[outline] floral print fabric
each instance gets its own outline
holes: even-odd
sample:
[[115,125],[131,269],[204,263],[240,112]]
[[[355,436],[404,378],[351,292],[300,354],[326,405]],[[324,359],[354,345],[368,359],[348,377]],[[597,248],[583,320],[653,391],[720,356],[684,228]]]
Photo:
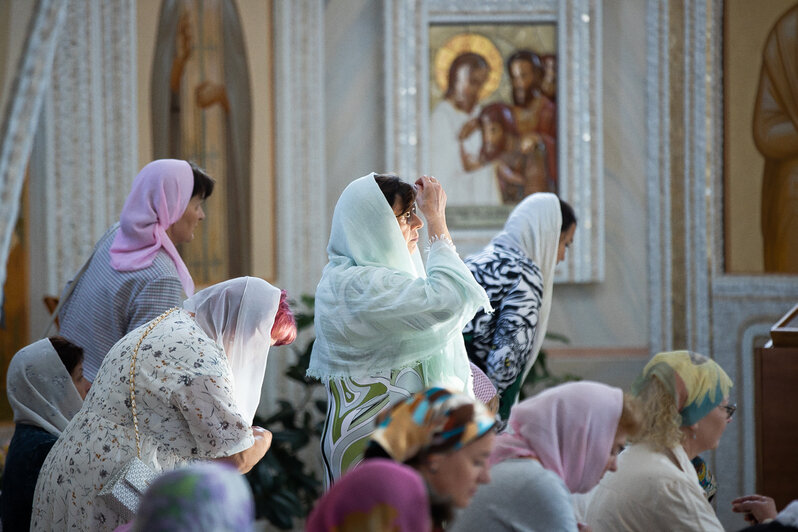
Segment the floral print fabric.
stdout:
[[[142,460],[157,472],[172,470],[189,461],[229,456],[253,446],[254,440],[250,425],[242,416],[236,404],[232,377],[226,355],[220,346],[210,340],[186,310],[175,310],[152,329],[140,346],[136,364],[135,385]],[[135,435],[130,407],[129,372],[133,350],[146,329],[147,323],[122,338],[106,356],[82,408],[70,422],[46,459],[37,483],[31,530],[111,530],[121,523],[119,516],[96,497],[105,482],[136,454]]]

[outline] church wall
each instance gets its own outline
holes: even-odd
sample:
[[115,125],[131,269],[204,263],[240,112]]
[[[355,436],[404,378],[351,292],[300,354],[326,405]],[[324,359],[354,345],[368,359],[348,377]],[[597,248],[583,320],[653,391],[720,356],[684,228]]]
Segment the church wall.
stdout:
[[[648,312],[645,154],[646,150],[645,91],[646,66],[645,1],[603,5],[603,90],[604,122],[606,277],[602,283],[556,285],[549,330],[570,338],[571,345],[551,344],[553,369],[612,382],[625,386],[642,366],[648,355]],[[372,170],[385,171],[384,144],[385,111],[382,78],[384,43],[382,36],[382,7],[376,2],[331,0],[325,6],[325,119],[326,123],[328,200],[330,214],[341,191],[349,181]]]
[[33,9],[35,3],[27,0],[5,0],[0,2],[0,109],[5,113],[5,108],[19,59],[24,43]]
[[[276,253],[274,223],[274,137],[272,67],[273,36],[271,30],[271,1],[237,1],[247,49],[247,56],[252,94],[252,192],[251,199],[252,227],[261,229],[252,232],[252,274],[274,281],[276,269]],[[152,64],[155,47],[161,0],[138,0],[137,5],[138,97],[139,119],[139,167],[143,166],[152,159],[152,143],[150,105]]]
[[622,386],[628,385],[647,360],[649,346],[647,253],[646,164],[646,2],[638,0],[632,2],[603,2],[603,58],[604,190],[605,214],[605,280],[599,283],[555,286],[553,305],[548,330],[569,337],[571,345],[548,344],[553,355],[552,368],[555,372],[568,372]]

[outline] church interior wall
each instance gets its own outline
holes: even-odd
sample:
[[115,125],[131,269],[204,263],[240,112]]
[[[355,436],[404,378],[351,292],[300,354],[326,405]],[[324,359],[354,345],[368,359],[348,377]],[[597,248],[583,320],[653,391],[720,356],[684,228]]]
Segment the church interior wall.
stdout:
[[[602,379],[625,386],[641,368],[648,355],[648,322],[645,143],[646,2],[604,3],[603,20],[604,185],[605,217],[605,280],[596,283],[560,284],[556,286],[549,330],[566,336],[570,342],[567,346],[556,343],[549,344],[554,371]],[[349,181],[373,170],[393,171],[384,167],[385,94],[382,83],[385,40],[382,35],[383,11],[378,2],[333,0],[325,4],[325,122],[327,145],[328,206],[331,214],[339,194]]]

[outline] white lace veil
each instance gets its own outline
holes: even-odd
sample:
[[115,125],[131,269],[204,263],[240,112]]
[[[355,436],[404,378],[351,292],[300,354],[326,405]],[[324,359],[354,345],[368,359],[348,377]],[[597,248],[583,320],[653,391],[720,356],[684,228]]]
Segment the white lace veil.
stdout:
[[512,212],[505,223],[504,229],[492,239],[491,244],[499,244],[505,247],[514,247],[520,250],[540,268],[543,281],[543,294],[533,346],[525,367],[522,380],[525,378],[537,358],[545,336],[551,307],[555,270],[562,223],[562,216],[559,198],[553,193],[535,193],[525,198]]
[[271,330],[274,323],[280,300],[280,290],[263,280],[255,277],[241,277],[215,284],[198,292],[184,302],[183,306],[187,311],[195,313],[195,318],[200,327],[223,348],[229,361],[234,381],[236,399],[241,413],[251,424],[260,400],[262,386],[271,340]]
[[66,368],[49,340],[45,338],[25,347],[15,354],[9,365],[7,375],[7,395],[13,411],[15,423],[22,423],[39,427],[56,436],[60,435],[70,420],[80,409],[83,402]]

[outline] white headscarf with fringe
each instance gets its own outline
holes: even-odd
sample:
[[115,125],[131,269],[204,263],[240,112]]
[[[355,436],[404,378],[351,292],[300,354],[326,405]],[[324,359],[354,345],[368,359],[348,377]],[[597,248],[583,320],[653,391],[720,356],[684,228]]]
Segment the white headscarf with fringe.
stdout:
[[316,291],[315,310],[316,338],[307,375],[326,381],[332,378],[363,377],[421,364],[426,386],[436,385],[471,393],[471,371],[461,332],[480,306],[490,311],[490,304],[485,292],[453,249],[443,241],[433,242],[425,271],[418,250],[410,253],[392,208],[387,202],[372,173],[350,183],[340,197],[334,212],[328,251],[329,261],[324,270]]

